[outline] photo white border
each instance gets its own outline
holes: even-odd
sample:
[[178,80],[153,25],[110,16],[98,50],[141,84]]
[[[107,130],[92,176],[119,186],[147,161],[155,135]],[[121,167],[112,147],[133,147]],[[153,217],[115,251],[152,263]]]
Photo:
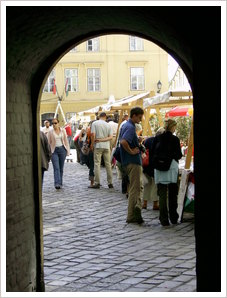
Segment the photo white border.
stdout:
[[[139,1],[133,1],[1,1],[1,291],[1,297],[139,297],[222,297],[226,297],[226,88],[226,5],[226,1]],[[222,61],[221,78],[221,133],[222,137],[221,142],[221,158],[222,162],[221,177],[221,181],[222,207],[221,211],[222,221],[221,240],[222,256],[222,293],[199,293],[195,292],[191,293],[176,292],[172,293],[155,292],[143,293],[101,292],[95,293],[91,292],[87,293],[81,292],[76,292],[72,293],[66,292],[61,293],[55,292],[52,293],[48,292],[41,293],[37,292],[22,293],[18,292],[6,292],[6,260],[6,246],[2,244],[6,242],[6,216],[5,212],[6,208],[6,7],[9,6],[220,6],[222,18],[222,30],[221,34],[222,42],[221,48],[222,52],[221,57]]]

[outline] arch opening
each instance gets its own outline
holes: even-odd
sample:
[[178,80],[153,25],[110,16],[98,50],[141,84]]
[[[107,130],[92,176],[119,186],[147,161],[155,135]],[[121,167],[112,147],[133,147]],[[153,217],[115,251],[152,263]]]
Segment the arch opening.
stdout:
[[[99,37],[105,37],[110,36],[108,35],[92,35],[92,38]],[[61,56],[61,59],[58,59],[58,62],[61,63],[61,68],[63,63],[64,62],[61,62],[63,58],[63,56]],[[68,52],[71,50],[72,50],[76,47],[75,46],[76,45],[71,46],[69,51]],[[76,44],[77,47],[81,45],[84,41],[83,39],[83,42],[79,43]],[[67,59],[65,63],[70,69],[70,66],[68,65],[69,63],[67,65]],[[164,91],[168,91],[168,86],[164,87],[167,89]],[[76,60],[76,64],[78,64],[78,59],[74,59]],[[44,86],[45,82],[44,80],[42,86]],[[122,37],[126,35],[122,34],[119,36],[123,36]],[[113,38],[114,34],[109,35],[112,36]],[[158,80],[156,80],[155,83],[156,84]],[[63,84],[63,87],[65,87],[64,85],[65,81]],[[87,60],[91,62],[89,59]],[[148,90],[144,90],[142,91],[146,91]],[[135,36],[135,34],[132,35]],[[91,38],[88,39],[91,40]],[[89,237],[87,234],[86,235]],[[77,51],[76,53],[78,53]],[[51,91],[53,91],[52,89]],[[50,177],[49,175],[48,177]],[[85,62],[86,64],[86,61]],[[56,67],[56,64],[55,65]],[[52,172],[52,169],[51,170]],[[45,263],[44,264],[45,266]]]

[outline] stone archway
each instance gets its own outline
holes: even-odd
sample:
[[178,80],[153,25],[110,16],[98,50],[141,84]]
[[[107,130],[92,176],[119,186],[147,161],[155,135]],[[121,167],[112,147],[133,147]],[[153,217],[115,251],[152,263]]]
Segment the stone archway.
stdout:
[[[216,187],[212,186],[207,190],[207,181],[201,180],[207,169],[207,163],[208,153],[201,154],[200,147],[208,136],[206,123],[201,121],[201,111],[208,112],[208,108],[200,103],[215,99],[216,105],[213,110],[215,120],[218,120],[220,97],[219,69],[220,65],[220,27],[219,23],[220,13],[220,7],[207,7],[205,10],[199,7],[79,7],[6,7],[7,67],[7,195],[6,205],[7,209],[7,291],[41,291],[43,287],[42,263],[42,220],[38,165],[37,131],[39,104],[38,100],[43,81],[51,67],[74,45],[91,37],[104,34],[119,33],[134,34],[154,42],[172,55],[181,66],[188,78],[194,94],[195,122],[195,178],[199,181],[196,191],[197,202],[195,211],[196,221],[197,287],[197,291],[220,291],[220,198],[219,181]],[[219,167],[219,154],[220,133],[211,128],[213,133],[212,140],[215,144],[214,152],[216,167],[211,165],[212,174],[217,178]],[[203,45],[209,41],[211,31],[213,42],[205,50]],[[213,58],[208,67],[207,60],[212,53]],[[207,218],[207,214],[212,214],[212,223]],[[211,70],[213,74],[212,79],[206,75]],[[206,87],[212,84],[215,88],[210,90]],[[205,265],[210,261],[210,271]],[[214,199],[216,204],[210,205]],[[214,225],[215,231],[210,230]],[[203,22],[200,21],[203,14]]]

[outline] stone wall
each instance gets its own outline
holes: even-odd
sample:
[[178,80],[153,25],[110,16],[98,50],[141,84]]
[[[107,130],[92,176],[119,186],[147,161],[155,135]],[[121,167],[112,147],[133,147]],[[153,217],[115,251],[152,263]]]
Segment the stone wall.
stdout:
[[7,257],[6,262],[7,267],[6,270],[7,290],[20,291],[30,291],[36,287],[36,263],[35,218],[34,191],[33,164],[33,149],[31,145],[33,141],[33,129],[32,112],[30,95],[30,91],[24,82],[16,82],[12,80],[7,80],[7,90],[6,119],[7,147],[6,170],[7,189],[6,204],[7,211],[6,220]]

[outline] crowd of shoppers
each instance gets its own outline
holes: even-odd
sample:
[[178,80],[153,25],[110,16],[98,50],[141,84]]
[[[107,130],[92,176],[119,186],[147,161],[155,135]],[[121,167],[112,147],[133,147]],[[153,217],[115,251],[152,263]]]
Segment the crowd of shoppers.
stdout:
[[[154,137],[144,137],[141,123],[144,113],[143,109],[139,107],[133,107],[130,112],[130,118],[126,114],[121,121],[117,137],[118,124],[112,118],[108,119],[106,113],[101,112],[97,120],[91,121],[86,128],[80,125],[73,139],[76,148],[77,156],[77,162],[88,167],[90,184],[88,187],[92,189],[99,189],[101,185],[100,172],[100,168],[103,160],[106,171],[108,188],[114,188],[111,161],[112,157],[112,153],[118,146],[119,156],[117,164],[122,181],[122,193],[125,193],[128,199],[128,207],[126,221],[128,223],[136,223],[140,224],[144,222],[142,215],[142,209],[147,209],[147,201],[153,202],[153,210],[159,210],[159,218],[161,225],[166,226],[171,223],[176,224],[178,220],[177,207],[178,181],[178,161],[182,156],[180,142],[177,136],[174,135],[177,123],[173,120],[169,119],[165,122],[165,128],[159,128]],[[48,170],[48,164],[51,159],[53,165],[54,177],[54,185],[57,190],[61,189],[63,185],[63,173],[66,156],[70,154],[70,145],[72,138],[71,126],[69,122],[63,129],[59,125],[59,120],[55,118],[51,120],[53,126],[51,129],[49,120],[44,122],[45,126],[40,133],[42,164],[42,177],[45,170]],[[141,161],[147,156],[148,161],[145,166]]]

